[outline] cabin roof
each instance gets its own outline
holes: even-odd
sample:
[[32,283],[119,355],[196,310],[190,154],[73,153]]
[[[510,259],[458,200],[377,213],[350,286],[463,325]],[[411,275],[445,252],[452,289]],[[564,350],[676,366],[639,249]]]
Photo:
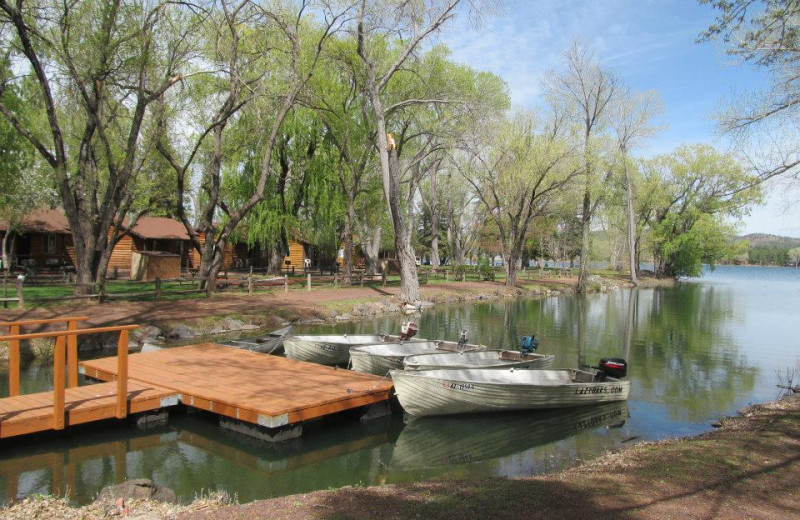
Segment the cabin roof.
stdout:
[[148,239],[160,239],[191,240],[183,224],[180,222],[170,218],[158,217],[140,217],[134,227],[130,230],[131,234]]
[[[22,227],[25,232],[53,233],[70,234],[70,228],[67,220],[63,212],[59,209],[37,209],[32,211],[22,219]],[[0,219],[0,231],[8,231],[9,226],[8,222]]]

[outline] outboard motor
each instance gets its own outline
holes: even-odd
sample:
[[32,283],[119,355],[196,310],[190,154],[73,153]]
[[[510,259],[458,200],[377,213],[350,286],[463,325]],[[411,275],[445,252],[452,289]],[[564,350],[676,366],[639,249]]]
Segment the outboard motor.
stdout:
[[466,347],[467,343],[467,331],[465,328],[461,333],[460,337],[458,341],[458,346],[459,350],[463,350]]
[[404,322],[401,327],[400,339],[403,341],[407,341],[417,334],[418,330],[418,325],[414,322]]
[[601,358],[598,368],[599,370],[597,380],[605,380],[606,377],[611,377],[619,379],[624,378],[627,373],[627,362],[621,358]]
[[538,337],[537,339],[535,335],[528,336],[522,336],[520,344],[520,351],[522,355],[527,355],[533,353],[538,349],[539,343]]

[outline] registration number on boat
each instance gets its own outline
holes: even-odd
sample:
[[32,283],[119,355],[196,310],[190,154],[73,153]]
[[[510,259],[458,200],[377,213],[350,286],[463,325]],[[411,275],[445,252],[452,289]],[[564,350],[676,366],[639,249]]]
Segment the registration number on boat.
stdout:
[[474,389],[474,385],[470,383],[458,383],[443,381],[441,385],[445,388],[460,390],[469,390]]
[[324,350],[334,352],[339,352],[341,349],[341,347],[337,345],[332,345],[324,344],[320,347]]
[[623,389],[621,386],[612,387],[605,386],[601,387],[581,388],[576,390],[576,395],[591,394],[613,394],[622,393]]

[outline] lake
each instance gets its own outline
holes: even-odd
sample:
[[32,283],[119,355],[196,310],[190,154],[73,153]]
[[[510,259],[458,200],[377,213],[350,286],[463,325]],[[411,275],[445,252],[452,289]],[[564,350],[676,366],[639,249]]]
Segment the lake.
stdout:
[[[722,266],[698,279],[685,280],[671,288],[625,289],[580,297],[569,295],[437,307],[417,318],[420,337],[454,339],[465,329],[470,340],[499,348],[518,349],[520,336],[536,334],[541,340],[539,352],[556,355],[556,366],[593,365],[606,356],[627,358],[632,386],[628,403],[560,411],[426,418],[406,422],[401,414],[363,424],[351,418],[310,424],[300,439],[271,445],[221,430],[211,417],[201,414],[175,415],[168,425],[146,430],[120,425],[69,432],[34,441],[11,441],[0,444],[0,501],[5,502],[32,494],[67,493],[75,504],[90,502],[103,486],[134,478],[150,478],[174,491],[186,503],[205,490],[222,489],[237,495],[240,502],[349,485],[360,486],[420,480],[527,476],[559,470],[624,443],[695,434],[712,429],[711,423],[749,404],[776,399],[778,376],[793,368],[800,372],[800,321],[795,317],[800,298],[800,269]],[[353,333],[398,332],[401,318],[395,315],[364,322],[297,328],[295,333]],[[43,389],[52,379],[52,367],[32,364],[23,372],[23,393]],[[1,374],[0,395],[7,395],[6,374]]]

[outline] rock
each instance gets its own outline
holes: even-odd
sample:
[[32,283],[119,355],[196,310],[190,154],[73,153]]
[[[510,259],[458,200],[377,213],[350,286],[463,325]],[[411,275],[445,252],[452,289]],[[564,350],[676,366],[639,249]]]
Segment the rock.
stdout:
[[167,334],[166,337],[171,340],[190,340],[195,338],[195,334],[194,330],[189,327],[185,325],[177,325],[170,330]]
[[353,316],[352,315],[348,313],[343,313],[345,314],[337,315],[335,318],[336,321],[345,321],[352,320]]
[[140,329],[135,330],[132,334],[133,339],[140,343],[146,343],[149,341],[156,340],[160,336],[162,336],[162,331],[158,327],[150,325]]
[[159,487],[151,479],[133,479],[118,485],[104,487],[98,496],[98,500],[107,500],[112,501],[120,499],[147,499],[170,503],[177,503],[176,495],[172,489]]
[[231,331],[240,331],[244,329],[245,325],[242,321],[234,318],[227,317],[222,320],[220,324],[222,328]]
[[339,313],[335,310],[331,310],[330,313],[330,317],[332,318],[336,318],[338,314]]

